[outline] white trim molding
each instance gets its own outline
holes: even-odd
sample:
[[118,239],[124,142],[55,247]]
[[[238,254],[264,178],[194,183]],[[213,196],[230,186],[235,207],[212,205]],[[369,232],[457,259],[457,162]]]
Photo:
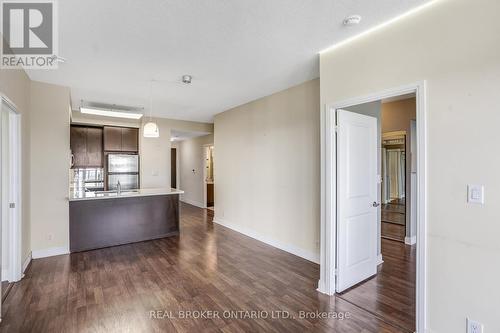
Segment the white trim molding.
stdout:
[[384,263],[382,254],[380,254],[382,253],[378,254],[377,259],[377,266],[382,264]]
[[206,208],[203,204],[203,203],[193,200],[183,197],[181,197],[180,201],[197,207],[202,208]]
[[319,264],[319,254],[308,251],[297,247],[293,245],[287,244],[277,240],[268,237],[258,233],[253,230],[244,227],[238,226],[223,219],[214,216],[213,222],[220,225],[242,234],[267,244],[276,248],[292,254],[312,262]]
[[32,254],[31,251],[25,259],[23,263],[22,268],[23,276],[30,263],[32,259]]
[[[21,116],[15,104],[4,94],[0,93],[1,100],[0,111],[3,109],[3,103],[7,104],[8,112],[8,120],[9,136],[8,138],[10,147],[7,159],[2,164],[1,168],[9,167],[9,181],[2,179],[2,183],[8,184],[8,189],[7,198],[2,198],[2,205],[1,209],[7,208],[8,222],[8,227],[6,232],[8,241],[6,245],[8,247],[7,262],[2,264],[3,267],[8,267],[8,269],[2,271],[2,277],[11,282],[16,282],[22,279],[22,260],[21,256],[22,240],[22,178],[22,146],[21,125],[22,121]],[[13,209],[7,207],[11,202],[13,205]]]
[[336,222],[336,151],[335,118],[336,110],[347,107],[412,93],[416,93],[417,135],[417,184],[418,188],[417,201],[417,232],[416,236],[417,252],[416,268],[417,273],[416,280],[416,322],[417,332],[426,332],[427,323],[426,318],[426,310],[427,304],[426,293],[427,289],[426,278],[427,245],[426,240],[427,206],[427,110],[425,81],[386,90],[365,96],[350,99],[325,105],[321,113],[321,196],[320,279],[318,283],[318,291],[330,295],[335,294]]
[[417,240],[416,236],[411,236],[413,237],[405,237],[405,240],[404,241],[406,245],[412,245],[416,244]]
[[37,259],[61,255],[69,254],[69,248],[67,247],[54,247],[45,249],[37,250],[33,250],[32,253],[32,257],[33,259]]

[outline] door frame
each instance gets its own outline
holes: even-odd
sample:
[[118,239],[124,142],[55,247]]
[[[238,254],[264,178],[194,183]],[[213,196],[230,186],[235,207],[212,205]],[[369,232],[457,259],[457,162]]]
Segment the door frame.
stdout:
[[207,201],[207,185],[206,180],[207,176],[206,165],[206,160],[208,156],[208,150],[209,148],[214,146],[213,142],[208,144],[204,144],[202,147],[203,151],[202,155],[203,163],[203,180],[202,178],[203,186],[203,196],[204,194],[203,208],[207,209],[208,208]]
[[426,92],[426,82],[422,81],[393,88],[370,94],[324,105],[325,109],[321,113],[321,217],[320,240],[320,278],[317,291],[330,295],[335,295],[336,243],[336,166],[337,160],[335,126],[335,110],[357,105],[412,93],[416,94],[417,147],[417,184],[418,188],[417,203],[417,247],[416,270],[416,324],[417,332],[424,332],[427,326],[426,317],[427,300],[426,295],[427,288],[426,279],[427,245],[426,229],[427,219],[427,115]]
[[22,183],[21,177],[22,169],[22,149],[21,126],[21,116],[15,104],[7,98],[4,94],[0,94],[1,99],[0,104],[0,112],[3,103],[8,104],[13,113],[9,113],[9,140],[13,143],[9,152],[9,168],[11,175],[9,182],[9,202],[15,203],[16,209],[10,211],[9,216],[11,221],[9,231],[9,271],[8,278],[9,282],[14,282],[19,281],[23,277],[22,266],[21,238],[22,232]]

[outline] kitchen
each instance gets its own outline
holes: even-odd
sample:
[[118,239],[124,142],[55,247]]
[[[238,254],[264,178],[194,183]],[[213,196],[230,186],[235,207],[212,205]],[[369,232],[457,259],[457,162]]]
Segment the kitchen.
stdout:
[[[150,163],[156,159],[168,157],[168,149],[162,150],[163,146],[170,145],[170,129],[164,125],[180,127],[205,126],[205,124],[164,119],[154,119],[159,136],[147,136],[144,132],[144,127],[140,119],[113,118],[108,115],[102,116],[90,115],[74,109],[71,114],[70,135],[71,163],[69,182],[69,252],[76,252],[179,235],[180,208],[179,204],[183,191],[165,186],[164,179],[153,180],[169,170],[160,170],[162,163]],[[143,162],[154,167],[145,174],[142,167]],[[144,186],[143,178],[149,178],[148,184]]]

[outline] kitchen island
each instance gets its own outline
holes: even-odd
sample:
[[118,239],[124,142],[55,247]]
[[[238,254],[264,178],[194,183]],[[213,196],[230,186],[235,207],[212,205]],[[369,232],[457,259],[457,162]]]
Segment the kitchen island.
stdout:
[[72,192],[69,197],[70,225],[70,251],[75,252],[131,243],[179,235],[179,195],[184,192],[176,189],[139,189],[137,190],[125,190],[120,193],[116,191],[100,192]]

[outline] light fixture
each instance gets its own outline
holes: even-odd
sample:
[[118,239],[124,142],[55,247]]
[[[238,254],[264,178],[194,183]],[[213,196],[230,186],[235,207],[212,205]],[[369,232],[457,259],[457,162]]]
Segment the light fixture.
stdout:
[[79,111],[83,114],[89,114],[102,116],[113,117],[132,119],[140,119],[143,115],[142,113],[138,113],[119,111],[116,110],[111,108],[109,109],[103,108],[89,107],[85,107],[81,106]]
[[347,26],[351,26],[359,24],[361,22],[361,18],[363,18],[359,15],[349,15],[351,16],[347,16],[343,21],[343,25]]
[[152,120],[153,104],[153,80],[151,80],[150,89],[150,111],[149,122],[146,123],[143,128],[143,136],[146,138],[158,138],[159,136],[159,129],[157,124]]
[[183,75],[182,78],[182,82],[185,84],[191,84],[192,82],[192,76],[190,75]]
[[422,5],[414,8],[400,15],[386,21],[349,38],[343,40],[320,51],[319,50],[319,54],[323,54],[334,50],[351,42],[359,39],[369,34],[384,28],[390,25],[415,14],[439,2],[441,0],[430,0]]

